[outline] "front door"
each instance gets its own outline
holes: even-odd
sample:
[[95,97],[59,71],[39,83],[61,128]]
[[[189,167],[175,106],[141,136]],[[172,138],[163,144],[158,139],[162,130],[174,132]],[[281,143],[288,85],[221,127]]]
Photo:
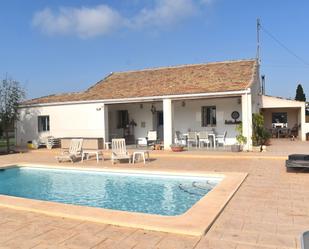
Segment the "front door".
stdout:
[[163,135],[164,137],[163,130],[163,111],[157,111],[157,123],[156,128],[158,136],[159,141],[160,140],[163,140]]

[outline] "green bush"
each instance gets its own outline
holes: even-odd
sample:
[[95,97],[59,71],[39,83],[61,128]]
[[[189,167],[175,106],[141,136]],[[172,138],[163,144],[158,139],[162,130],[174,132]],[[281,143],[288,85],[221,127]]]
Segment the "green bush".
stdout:
[[253,127],[252,136],[252,141],[254,146],[260,146],[265,145],[270,138],[271,138],[271,134],[270,133],[264,126],[264,118],[262,114],[258,113],[254,113],[253,115],[252,122]]
[[242,123],[241,123],[236,126],[236,130],[238,133],[236,137],[236,139],[239,145],[243,145],[247,143],[247,137],[243,136],[242,133],[243,132],[242,129]]

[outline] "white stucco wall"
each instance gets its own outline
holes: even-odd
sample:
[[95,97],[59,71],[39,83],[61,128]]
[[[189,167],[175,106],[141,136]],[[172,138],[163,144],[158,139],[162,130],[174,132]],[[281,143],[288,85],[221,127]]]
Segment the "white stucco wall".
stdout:
[[306,133],[309,133],[309,123],[304,123],[304,132],[305,136],[304,141],[306,138]]
[[[57,137],[104,137],[104,112],[102,108],[103,104],[84,104],[64,105],[50,106],[26,108],[20,108],[20,119],[16,124],[16,137],[18,145],[25,145],[27,141],[50,135]],[[50,132],[38,132],[38,115],[50,115]]]
[[[235,136],[236,138],[237,133],[235,130],[236,125],[225,125],[225,120],[232,120],[231,115],[232,111],[237,111],[241,114],[239,120],[242,120],[242,115],[241,104],[239,101],[241,97],[235,97],[231,98],[219,98],[209,99],[189,100],[185,100],[185,107],[182,106],[182,101],[173,101],[174,105],[174,132],[179,131],[183,133],[187,133],[189,128],[192,131],[200,131],[207,130],[211,128],[214,128],[218,134],[222,134],[227,130],[227,144],[234,144],[236,141]],[[217,123],[216,127],[202,127],[201,122],[201,106],[216,106]]]
[[269,96],[263,95],[262,98],[262,102],[261,100],[262,105],[261,108],[276,108],[301,107],[305,108],[305,102],[292,100],[284,99],[282,98]]

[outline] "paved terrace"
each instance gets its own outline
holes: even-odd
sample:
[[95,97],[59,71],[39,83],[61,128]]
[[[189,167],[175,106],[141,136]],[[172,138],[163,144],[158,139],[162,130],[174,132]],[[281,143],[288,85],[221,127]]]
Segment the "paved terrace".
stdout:
[[[309,188],[308,173],[286,173],[284,165],[284,156],[293,152],[308,152],[308,144],[304,142],[292,142],[285,140],[276,140],[266,153],[201,152],[197,151],[178,153],[155,152],[151,154],[153,161],[145,166],[139,162],[133,168],[154,169],[174,169],[188,171],[193,170],[244,172],[249,172],[248,177],[205,236],[201,237],[194,237],[164,233],[115,226],[47,216],[41,214],[5,208],[0,208],[0,249],[7,248],[41,248],[70,248],[97,249],[102,248],[149,249],[153,248],[168,249],[288,249],[300,248],[299,237],[301,232],[309,228]],[[54,157],[58,150],[47,151],[43,149],[37,151],[0,157],[0,164],[5,164],[17,162],[54,163]],[[90,166],[124,168],[134,166],[127,164],[117,164],[113,166],[109,160],[96,164],[94,159],[83,163],[85,167]]]

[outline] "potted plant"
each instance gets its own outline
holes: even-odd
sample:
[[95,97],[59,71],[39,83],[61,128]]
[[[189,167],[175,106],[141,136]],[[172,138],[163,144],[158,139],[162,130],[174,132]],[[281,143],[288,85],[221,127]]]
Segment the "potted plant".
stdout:
[[236,130],[238,133],[237,137],[236,135],[237,144],[232,145],[231,149],[233,153],[234,152],[239,152],[243,150],[243,145],[247,143],[247,139],[246,137],[242,135],[242,123],[241,123],[236,126]]
[[252,122],[253,126],[252,138],[253,146],[257,147],[257,151],[265,151],[266,149],[266,145],[269,145],[269,139],[271,138],[271,134],[270,133],[264,126],[264,119],[263,115],[259,113],[254,113],[253,116]]
[[169,148],[171,148],[173,152],[180,152],[184,150],[184,145],[178,144],[173,144],[169,146],[171,147]]

